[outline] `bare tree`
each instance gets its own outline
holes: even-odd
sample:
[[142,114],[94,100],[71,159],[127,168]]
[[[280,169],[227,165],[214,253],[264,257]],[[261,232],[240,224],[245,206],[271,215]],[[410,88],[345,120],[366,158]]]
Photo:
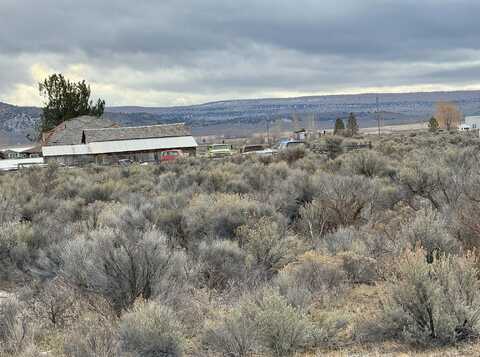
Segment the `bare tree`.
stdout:
[[438,102],[436,106],[436,110],[435,117],[437,120],[440,127],[441,128],[449,130],[457,128],[460,124],[462,119],[462,114],[458,107],[455,103],[449,102]]

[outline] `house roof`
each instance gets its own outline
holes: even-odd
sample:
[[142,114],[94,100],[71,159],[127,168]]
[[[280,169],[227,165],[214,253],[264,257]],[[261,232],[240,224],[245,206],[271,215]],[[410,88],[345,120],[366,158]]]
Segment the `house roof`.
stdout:
[[177,123],[179,124],[158,125],[131,127],[106,128],[92,129],[88,128],[83,131],[83,135],[82,142],[86,144],[94,142],[119,141],[120,140],[131,140],[155,138],[190,136],[191,135],[189,131],[183,123]]
[[8,152],[6,151],[20,153],[29,152],[37,146],[30,145],[32,146],[9,146],[2,148],[0,148],[0,152]]
[[168,137],[143,139],[110,141],[102,142],[93,142],[85,144],[75,145],[49,146],[44,146],[42,149],[44,157],[55,156],[87,155],[92,154],[101,154],[127,152],[156,150],[169,149],[195,148],[198,146],[195,140],[192,136],[184,136],[180,137]]
[[86,129],[93,129],[117,127],[119,125],[109,119],[90,116],[82,116],[66,121],[60,124],[51,131],[45,135],[44,145],[48,146],[57,145],[70,145],[81,144],[83,131]]

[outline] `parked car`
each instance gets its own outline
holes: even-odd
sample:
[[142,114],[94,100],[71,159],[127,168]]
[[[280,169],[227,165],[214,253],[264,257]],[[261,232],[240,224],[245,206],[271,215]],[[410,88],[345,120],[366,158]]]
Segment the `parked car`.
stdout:
[[305,146],[305,142],[296,140],[287,140],[281,142],[277,145],[276,149],[280,151],[299,147],[304,148]]
[[208,157],[213,158],[227,157],[233,155],[233,153],[232,146],[228,144],[213,144],[208,147]]
[[160,155],[160,162],[165,162],[174,161],[180,158],[185,156],[185,154],[181,151],[183,150],[176,150],[171,149],[173,150],[166,150],[161,152]]
[[241,154],[244,155],[252,155],[265,156],[269,156],[273,155],[274,151],[273,149],[268,148],[263,145],[245,145],[241,150]]
[[121,159],[117,161],[120,166],[129,166],[133,164],[134,162],[133,160],[129,159]]

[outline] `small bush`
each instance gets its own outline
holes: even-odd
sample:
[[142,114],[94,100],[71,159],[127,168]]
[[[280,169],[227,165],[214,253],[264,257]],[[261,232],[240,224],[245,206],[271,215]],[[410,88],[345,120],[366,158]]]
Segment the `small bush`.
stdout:
[[384,338],[401,338],[411,341],[430,344],[449,344],[477,336],[480,331],[480,317],[478,313],[480,306],[480,285],[477,259],[472,254],[468,254],[464,257],[456,257],[449,255],[434,256],[432,262],[428,263],[425,258],[426,252],[420,248],[414,251],[407,251],[400,259],[397,273],[389,277],[388,297],[384,304],[383,314],[375,329]]
[[83,292],[97,294],[105,298],[118,315],[124,310],[130,308],[137,298],[151,299],[156,284],[171,273],[171,262],[175,254],[168,249],[165,238],[162,233],[155,231],[133,233],[129,236],[117,231],[104,229],[93,232],[92,239],[77,239],[69,243],[62,257],[63,265],[61,273],[67,283],[71,284]]
[[278,157],[281,160],[283,160],[290,164],[304,157],[305,155],[305,148],[301,147],[293,147],[295,148],[290,148],[279,152]]
[[354,252],[358,254],[365,254],[367,250],[366,245],[360,232],[352,228],[341,228],[334,233],[328,234],[322,238],[317,241],[316,248],[322,251],[326,251],[330,254],[335,255],[346,252]]
[[231,284],[242,281],[246,272],[246,254],[236,243],[229,241],[215,241],[209,244],[203,242],[199,248],[201,280],[211,289],[225,289]]
[[72,328],[72,331],[66,336],[66,340],[64,346],[64,352],[66,357],[114,357],[119,356],[118,345],[118,339],[116,327],[113,323],[95,316],[86,315]]
[[444,253],[457,254],[461,248],[460,243],[453,237],[449,233],[446,228],[447,226],[445,221],[441,218],[437,212],[430,210],[424,210],[418,212],[415,218],[410,223],[406,224],[400,233],[400,238],[406,240],[410,245],[412,247],[419,245],[425,249],[428,262],[432,262],[435,255],[438,256]]
[[200,195],[194,198],[190,205],[184,210],[182,223],[185,228],[184,230],[192,242],[198,244],[198,241],[203,237],[228,239],[232,240],[235,236],[236,229],[257,217],[268,216],[273,215],[273,210],[269,207],[262,203],[249,198],[240,196],[235,194],[220,194],[218,195]]
[[13,281],[22,279],[24,274],[30,262],[30,252],[27,244],[33,240],[33,230],[31,224],[17,223],[0,224],[0,274],[1,280],[8,281]]
[[315,298],[324,303],[329,302],[331,299],[336,298],[345,290],[346,273],[342,267],[342,259],[335,257],[323,256],[313,252],[308,252],[299,258],[299,262],[288,265],[280,274],[276,282],[280,289],[280,291],[287,299],[291,303],[296,306],[307,307]]
[[222,318],[207,325],[205,333],[202,340],[204,347],[209,351],[220,353],[225,356],[240,357],[244,357],[251,356],[257,349],[257,332],[255,322],[251,317],[243,313],[241,308],[237,308],[223,315]]
[[347,177],[324,174],[319,174],[312,179],[315,192],[313,199],[320,208],[319,210],[325,216],[321,218],[329,227],[334,227],[358,225],[368,219],[368,216],[377,208],[379,197],[379,190],[374,181],[361,176],[351,176]]
[[346,274],[350,282],[358,284],[370,284],[374,282],[378,277],[377,270],[377,263],[374,259],[349,252],[341,253],[340,257],[343,261],[342,267]]
[[297,352],[313,344],[313,335],[314,327],[304,312],[300,309],[294,307],[288,303],[286,299],[273,290],[267,290],[262,296],[255,301],[250,303],[246,308],[248,312],[254,319],[259,338],[259,343],[274,356],[292,356]]
[[119,329],[119,337],[121,345],[121,349],[125,352],[131,353],[136,356],[143,357],[156,357],[160,356],[169,357],[178,357],[184,354],[185,339],[182,332],[182,328],[179,324],[174,312],[167,307],[154,302],[137,304],[132,311],[125,314],[121,319]]
[[299,245],[295,238],[288,236],[285,228],[276,222],[266,218],[262,218],[256,223],[243,226],[237,231],[241,244],[249,255],[248,259],[254,268],[260,269],[267,278],[271,277],[294,259],[295,255],[299,249]]
[[370,151],[360,151],[350,155],[345,159],[344,164],[347,171],[357,175],[360,175],[372,178],[376,176],[384,176],[390,173],[387,161],[377,153]]
[[26,348],[32,344],[33,340],[33,334],[32,327],[25,313],[26,309],[15,297],[9,297],[4,299],[0,300],[0,352],[7,354],[12,354],[16,355],[22,352]]

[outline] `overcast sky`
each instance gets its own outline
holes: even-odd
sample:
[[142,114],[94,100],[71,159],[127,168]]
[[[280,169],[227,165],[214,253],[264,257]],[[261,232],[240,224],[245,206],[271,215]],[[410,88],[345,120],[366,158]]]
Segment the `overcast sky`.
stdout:
[[135,105],[164,106],[203,103],[209,101],[240,98],[273,97],[336,93],[466,89],[480,89],[480,0],[150,0],[0,0],[0,100],[19,105],[41,104],[36,83],[50,73],[61,72],[73,79],[85,79],[91,83],[95,95],[106,99],[108,105]]

